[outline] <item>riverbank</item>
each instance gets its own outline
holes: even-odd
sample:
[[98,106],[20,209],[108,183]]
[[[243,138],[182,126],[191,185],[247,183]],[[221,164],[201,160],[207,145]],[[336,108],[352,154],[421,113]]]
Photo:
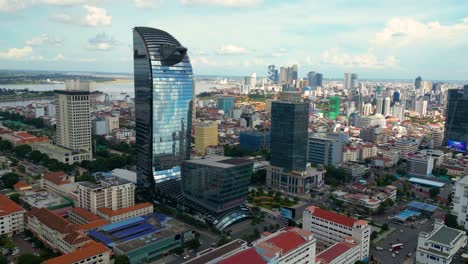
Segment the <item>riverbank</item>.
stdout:
[[17,96],[15,97],[0,97],[0,102],[7,102],[24,101],[33,101],[38,100],[36,101],[43,100],[50,100],[54,99],[54,98],[53,94],[52,96],[40,96],[22,97]]

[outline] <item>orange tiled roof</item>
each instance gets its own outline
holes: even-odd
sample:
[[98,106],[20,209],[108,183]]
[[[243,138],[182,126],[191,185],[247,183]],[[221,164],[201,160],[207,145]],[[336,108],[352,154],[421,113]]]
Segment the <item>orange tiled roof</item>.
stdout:
[[76,251],[54,258],[45,261],[43,264],[60,264],[73,263],[78,262],[97,255],[106,253],[107,252],[111,253],[109,248],[107,248],[104,244],[97,242],[91,240],[90,242],[84,245]]
[[83,218],[88,222],[92,222],[100,220],[102,220],[102,218],[82,208],[76,207],[69,210],[69,212],[71,212],[82,217]]
[[19,190],[20,190],[24,188],[29,189],[33,189],[31,188],[33,187],[28,184],[22,181],[18,181],[17,183],[13,185],[14,189]]
[[62,171],[57,171],[59,172],[50,172],[46,173],[43,177],[44,179],[53,183],[57,185],[61,185],[70,183],[71,182],[65,179],[67,175],[66,173]]
[[103,219],[101,219],[99,220],[85,224],[79,226],[79,229],[83,231],[85,231],[98,228],[99,227],[109,224],[109,222]]
[[138,210],[144,208],[148,207],[153,206],[151,203],[147,202],[138,204],[135,205],[130,207],[124,208],[118,210],[114,210],[107,208],[98,208],[98,210],[104,214],[105,214],[112,217],[113,216],[121,215],[126,213]]
[[311,206],[307,208],[307,209],[312,212],[312,216],[313,216],[327,220],[331,222],[337,223],[343,225],[343,226],[352,227],[356,221],[354,218],[348,217],[344,215],[325,210],[315,206]]
[[40,222],[44,224],[50,228],[57,231],[62,234],[67,234],[72,232],[78,229],[77,225],[74,224],[62,217],[45,208],[33,208],[25,214],[29,217],[33,217],[37,218]]
[[3,216],[11,214],[16,212],[25,211],[22,207],[14,202],[6,196],[2,194],[0,194],[0,216]]

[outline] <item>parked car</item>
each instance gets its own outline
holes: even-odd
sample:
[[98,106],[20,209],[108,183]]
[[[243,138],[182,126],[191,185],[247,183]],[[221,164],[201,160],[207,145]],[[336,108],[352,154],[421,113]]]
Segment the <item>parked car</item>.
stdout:
[[378,251],[382,251],[384,249],[381,247],[376,247],[377,252]]

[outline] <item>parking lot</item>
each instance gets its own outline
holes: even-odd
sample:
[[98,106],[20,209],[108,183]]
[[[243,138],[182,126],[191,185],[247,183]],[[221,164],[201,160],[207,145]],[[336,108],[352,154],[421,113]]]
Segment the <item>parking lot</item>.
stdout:
[[12,256],[13,255],[8,256],[8,260],[14,262],[19,255],[27,253],[34,254],[40,254],[42,250],[35,248],[34,249],[31,245],[31,241],[26,241],[19,235],[12,237],[12,240],[15,246],[15,247],[19,249],[19,253]]
[[[417,228],[412,228],[409,226],[392,223],[388,225],[395,229],[395,231],[384,238],[371,247],[370,253],[378,263],[393,264],[410,263],[414,263],[414,258],[417,246],[418,236],[419,232],[425,231],[427,232],[433,229],[433,220],[428,220],[423,223],[416,224]],[[403,249],[398,250],[398,254],[389,250],[391,246],[399,243],[403,243]],[[375,249],[378,247],[383,249],[380,251]],[[408,257],[408,253],[411,253],[411,257]]]

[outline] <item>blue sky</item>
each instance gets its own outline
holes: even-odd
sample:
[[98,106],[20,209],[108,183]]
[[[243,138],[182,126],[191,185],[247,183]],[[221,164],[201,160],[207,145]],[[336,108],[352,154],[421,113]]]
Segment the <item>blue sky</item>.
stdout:
[[324,73],[325,78],[342,77],[344,72],[357,72],[361,78],[395,78],[412,79],[420,74],[424,79],[441,80],[468,80],[468,1],[464,0],[387,0],[330,0],[324,1],[304,0],[77,0],[0,0],[0,69],[26,69],[95,71],[110,72],[132,72],[132,26],[150,26],[168,31],[188,48],[195,74],[232,75],[248,75],[255,72],[259,75],[266,75],[266,68],[270,63],[279,66],[298,63],[301,76],[312,70]]

